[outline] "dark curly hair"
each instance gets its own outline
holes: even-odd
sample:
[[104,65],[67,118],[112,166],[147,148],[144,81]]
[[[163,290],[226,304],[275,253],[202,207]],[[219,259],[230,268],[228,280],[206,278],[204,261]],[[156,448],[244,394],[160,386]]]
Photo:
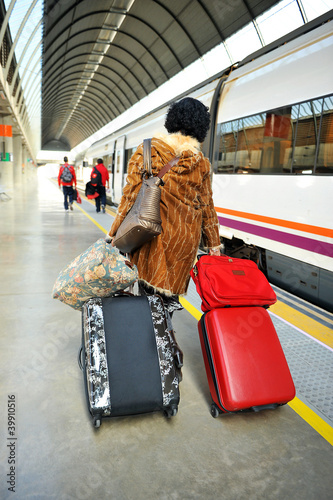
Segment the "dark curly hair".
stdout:
[[200,143],[204,141],[210,126],[210,116],[209,109],[203,103],[193,98],[187,97],[172,104],[169,108],[166,116],[165,127],[169,133],[175,133],[180,132],[181,134],[190,136],[198,140]]

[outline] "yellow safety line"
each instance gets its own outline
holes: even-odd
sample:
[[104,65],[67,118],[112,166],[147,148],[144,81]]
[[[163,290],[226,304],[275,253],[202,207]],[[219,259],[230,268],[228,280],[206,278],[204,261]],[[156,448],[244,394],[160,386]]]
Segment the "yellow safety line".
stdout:
[[113,216],[115,217],[117,214],[117,213],[116,209],[106,208],[107,213],[108,213]]
[[[296,397],[287,404],[302,418],[315,430],[326,440],[333,446],[333,428],[312,410]],[[203,313],[197,309],[185,299],[182,297],[180,297],[180,301],[183,306],[195,319],[199,321]],[[270,309],[271,310],[273,306],[271,306]]]
[[[290,306],[293,307],[293,303],[296,307],[301,307],[302,310],[307,312],[314,316],[320,320],[324,320],[327,323],[332,324],[332,329],[333,327],[333,320],[324,315],[319,312],[321,310],[314,310],[309,307],[308,307],[303,303],[300,305],[297,301],[292,299],[288,296],[288,305],[292,305]],[[283,303],[283,294],[278,291],[275,290],[278,299],[280,298]],[[333,318],[333,314],[332,317]]]
[[306,421],[310,425],[326,440],[333,446],[333,428],[326,422],[318,416],[315,412],[305,405],[302,401],[295,397],[288,405]]
[[78,204],[76,202],[76,206],[86,215],[86,217],[90,220],[100,229],[106,234],[108,231],[104,228],[92,217]]
[[[109,208],[106,206],[105,208],[106,212],[113,216],[116,216],[116,209]],[[89,199],[84,195],[81,192],[81,198],[88,202],[94,206],[95,206],[95,201],[91,199]]]
[[199,321],[203,313],[201,312],[197,309],[184,298],[183,297],[179,297],[180,302],[185,309],[198,321]]
[[269,310],[302,330],[331,348],[333,347],[333,329],[325,326],[321,324],[315,320],[298,311],[294,309],[290,306],[282,302],[277,301],[274,305],[270,306]]

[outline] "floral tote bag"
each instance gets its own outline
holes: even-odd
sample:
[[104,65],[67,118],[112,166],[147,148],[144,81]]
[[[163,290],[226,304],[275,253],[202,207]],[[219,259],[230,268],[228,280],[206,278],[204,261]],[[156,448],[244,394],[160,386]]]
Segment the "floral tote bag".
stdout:
[[92,245],[84,252],[78,256],[68,265],[61,271],[53,287],[53,297],[78,310],[81,310],[82,306],[89,298],[96,297],[104,297],[109,296],[118,291],[125,289],[134,283],[138,278],[138,274],[137,267],[134,265],[114,247],[101,238]]

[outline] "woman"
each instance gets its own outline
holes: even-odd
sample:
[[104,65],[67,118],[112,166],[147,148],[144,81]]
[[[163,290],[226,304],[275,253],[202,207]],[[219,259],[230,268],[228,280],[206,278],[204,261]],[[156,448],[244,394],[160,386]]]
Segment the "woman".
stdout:
[[[171,105],[166,116],[165,125],[169,135],[153,137],[151,150],[153,175],[157,175],[161,168],[175,156],[180,156],[178,163],[163,176],[164,185],[161,189],[161,206],[162,234],[145,244],[131,255],[131,261],[138,266],[140,292],[148,294],[156,292],[161,295],[170,313],[181,308],[177,297],[186,293],[190,277],[189,273],[195,261],[201,237],[205,246],[209,248],[211,254],[220,255],[219,221],[213,205],[209,162],[200,151],[200,143],[204,141],[210,125],[209,109],[199,101],[192,98],[185,98]],[[113,238],[127,213],[133,204],[140,189],[143,169],[143,147],[142,143],[129,161],[127,182],[118,209],[117,215],[108,234]]]

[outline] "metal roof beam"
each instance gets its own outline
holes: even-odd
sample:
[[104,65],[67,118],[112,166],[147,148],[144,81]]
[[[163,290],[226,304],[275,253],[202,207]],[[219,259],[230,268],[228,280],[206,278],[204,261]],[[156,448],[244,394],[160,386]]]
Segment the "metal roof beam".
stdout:
[[[93,108],[100,110],[97,112],[99,112],[103,109],[104,112],[106,108],[107,110],[111,111],[107,115],[107,119],[110,121],[116,117],[116,113],[112,113],[112,110],[109,106],[102,108],[100,108],[101,101],[94,98],[96,94],[93,94],[93,98],[88,91],[87,93],[86,91],[82,104],[80,102],[80,106],[85,107],[86,103],[86,101],[94,103],[95,107]],[[50,116],[52,116],[52,109],[57,109],[57,107],[61,106],[63,102],[68,103],[66,102],[71,103],[71,98],[67,98],[67,94],[72,97],[72,93],[71,91],[66,93],[66,95],[63,95],[63,101],[61,102],[56,104],[56,106],[52,108],[50,103],[47,107],[43,107],[43,112],[49,112],[50,109]],[[75,110],[75,107],[71,108]]]
[[[66,71],[71,71],[75,66],[79,66],[86,65],[84,61],[83,63],[78,63],[74,64],[69,68],[65,69],[62,74],[62,83],[69,76],[76,74],[80,74],[82,78],[92,79],[92,77],[86,76],[88,77],[83,76],[86,70],[88,75],[89,70],[81,69],[83,70],[73,71],[65,76]],[[48,92],[52,90],[54,86],[59,85],[58,81],[54,82],[52,80],[44,85],[44,92]],[[113,67],[110,67],[106,65],[102,64],[100,66],[111,72],[116,74],[120,79],[122,79],[122,75],[116,71],[115,71]],[[124,79],[123,82],[126,86],[129,92],[132,92],[137,100],[141,99],[136,93],[129,85]],[[109,78],[105,75],[100,73],[96,73],[96,75],[103,76]]]
[[[65,56],[60,56],[57,60],[52,67],[53,71],[49,76],[47,73],[43,73],[43,81],[47,81],[49,78],[53,78],[54,72],[61,68],[61,64],[58,68],[54,68],[54,65],[59,62]],[[140,86],[146,95],[149,94],[138,78],[123,62],[122,64]],[[145,74],[147,75],[154,85],[155,88],[157,88],[157,84],[147,69],[138,60],[134,59],[138,64]],[[92,53],[88,52],[84,52],[66,59],[65,63],[70,63],[72,60],[82,56],[88,56]],[[134,58],[132,53],[120,46],[114,46],[118,49],[124,51],[128,55]],[[107,54],[104,55],[105,58],[119,62],[119,60]],[[88,62],[85,63],[88,64]],[[90,43],[92,42],[87,42]]]
[[[7,80],[9,68],[15,51],[16,46],[20,38],[22,32],[25,27],[26,23],[29,18],[31,13],[35,6],[38,0],[32,0],[32,2],[29,7],[17,33],[14,41],[11,47],[11,48],[7,61],[5,76],[6,80]],[[26,44],[25,46],[24,53],[27,49],[27,45]],[[17,68],[19,67],[20,63],[17,63]]]
[[[158,32],[154,26],[141,18],[137,16],[127,13],[126,16],[127,18],[131,18],[142,23],[147,27],[153,31],[157,37],[161,39],[166,46],[177,62],[181,69],[185,68],[184,67],[181,62],[177,55],[162,35],[162,34]],[[117,26],[113,26],[103,25],[102,29],[99,27],[101,26],[90,27],[82,31],[79,31],[67,38],[66,42],[79,35],[89,30],[103,30],[107,30],[112,32],[121,33],[125,35],[130,36],[127,32],[123,31]],[[86,18],[91,18],[92,15],[107,14],[114,11],[116,9],[112,9],[108,10],[101,10],[86,14],[76,19],[70,24],[71,29],[76,23],[80,23]],[[54,37],[44,49],[45,53],[47,53],[51,47],[55,44],[56,40],[70,28],[67,26]],[[95,43],[108,43],[111,47],[112,42],[97,38]],[[137,38],[132,36],[135,40],[140,42]],[[46,65],[48,61],[46,59],[45,63]],[[146,50],[149,51],[149,50],[146,46]],[[158,65],[158,61],[156,60],[156,61]],[[52,57],[52,54],[49,56]]]
[[[117,32],[129,37],[137,43],[151,56],[155,63],[160,69],[166,78],[168,78],[168,76],[164,69],[159,62],[150,49],[146,46],[136,37],[125,32],[117,30]],[[89,44],[95,44],[97,40],[86,41],[85,41],[76,45],[72,47],[59,57],[56,62],[57,62],[71,51],[81,46]],[[62,46],[67,44],[69,40],[67,40],[51,54],[49,55],[48,59],[43,61],[44,67],[48,64],[48,62],[54,54],[59,52],[59,50]],[[105,57],[106,53],[100,52],[96,52],[96,55],[100,55],[101,57]],[[113,44],[106,44],[110,47],[119,47]],[[79,35],[76,34],[69,38],[71,39]],[[156,82],[153,79],[150,74],[151,79],[153,80],[155,85],[157,86]],[[137,63],[138,59],[134,58],[133,53],[130,55],[132,55]],[[46,75],[49,70],[46,70],[45,73]],[[52,62],[52,67],[54,64]]]
[[[79,83],[86,81],[86,84],[95,83],[99,84],[107,88],[109,92],[111,92],[110,87],[103,83],[98,80],[98,78],[105,78],[114,85],[114,88],[118,90],[122,96],[126,99],[130,107],[134,104],[129,98],[128,96],[120,86],[109,77],[103,74],[99,73],[95,74],[94,77],[86,77],[82,76],[82,72],[74,72],[70,75],[76,74],[80,74]],[[54,89],[49,88],[46,100],[50,99],[54,93],[59,93],[64,85],[69,82],[62,79],[60,84]],[[71,78],[70,82],[77,82],[79,80],[76,78]],[[125,104],[121,100],[118,95],[117,97],[118,99],[126,109]],[[118,94],[112,93],[116,95]],[[45,93],[45,87],[44,90]]]

